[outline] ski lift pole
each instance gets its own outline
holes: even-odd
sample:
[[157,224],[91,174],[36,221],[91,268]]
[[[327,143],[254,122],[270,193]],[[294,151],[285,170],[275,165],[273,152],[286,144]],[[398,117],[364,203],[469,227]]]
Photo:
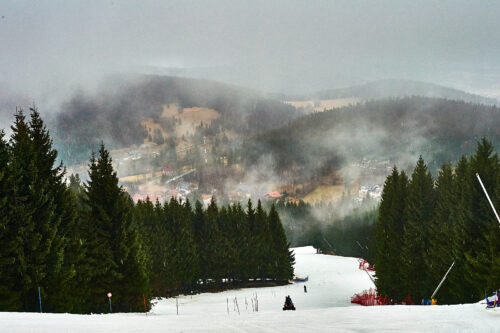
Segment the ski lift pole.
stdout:
[[478,173],[476,173],[476,175],[481,186],[489,202],[496,217],[500,225],[500,218],[490,198]]
[[331,251],[334,252],[333,246],[328,242],[324,236],[323,235],[323,239],[327,244],[330,248]]
[[431,297],[431,300],[435,298],[434,297],[438,291],[445,280],[448,274],[451,270],[455,263],[455,260],[451,265],[446,273],[437,287]]

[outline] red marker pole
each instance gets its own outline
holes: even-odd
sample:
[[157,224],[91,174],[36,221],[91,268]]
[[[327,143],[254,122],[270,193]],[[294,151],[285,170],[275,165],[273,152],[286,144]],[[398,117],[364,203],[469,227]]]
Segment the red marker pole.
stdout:
[[110,313],[112,313],[112,304],[111,300],[112,294],[113,293],[109,292],[107,294],[108,300],[109,298]]
[[142,294],[143,298],[145,311],[146,317],[147,315],[147,309],[146,302],[145,298],[144,293]]

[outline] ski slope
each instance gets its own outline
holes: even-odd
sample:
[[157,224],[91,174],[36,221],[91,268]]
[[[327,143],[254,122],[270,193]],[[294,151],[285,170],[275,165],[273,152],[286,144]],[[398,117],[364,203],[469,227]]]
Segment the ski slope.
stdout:
[[[364,271],[358,270],[358,259],[337,256],[317,255],[312,247],[295,248],[296,258],[295,275],[302,277],[309,276],[309,280],[306,284],[308,293],[304,293],[304,283],[297,283],[285,286],[266,288],[256,288],[178,297],[178,316],[175,299],[159,299],[147,317],[144,313],[88,315],[21,313],[12,313],[0,312],[0,332],[208,332],[358,332],[363,331],[378,332],[391,331],[420,332],[500,332],[500,309],[486,310],[483,303],[451,306],[386,306],[364,307],[350,304],[350,297],[355,293],[374,286]],[[282,311],[285,295],[290,295],[297,309],[296,311]],[[258,300],[259,312],[253,312],[252,301],[256,296]],[[237,299],[239,314],[235,305]]]

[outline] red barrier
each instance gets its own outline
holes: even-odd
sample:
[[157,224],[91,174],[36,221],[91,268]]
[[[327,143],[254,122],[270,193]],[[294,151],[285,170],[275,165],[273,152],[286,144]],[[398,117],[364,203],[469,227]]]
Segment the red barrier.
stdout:
[[389,304],[388,299],[377,294],[377,293],[375,289],[369,289],[355,295],[351,297],[351,303],[359,304],[364,306],[385,305]]
[[395,303],[392,299],[388,299],[377,294],[376,289],[371,288],[360,293],[356,294],[351,297],[351,303],[358,304],[365,306],[386,305],[392,305],[396,304],[405,305],[412,305],[414,304],[410,295],[409,295],[399,303]]
[[364,270],[370,271],[374,272],[375,271],[374,267],[370,265],[367,261],[361,258],[357,261],[359,261],[359,269]]

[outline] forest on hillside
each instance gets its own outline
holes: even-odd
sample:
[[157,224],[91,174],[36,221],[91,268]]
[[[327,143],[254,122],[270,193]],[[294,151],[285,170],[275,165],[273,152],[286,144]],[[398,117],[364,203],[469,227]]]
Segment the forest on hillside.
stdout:
[[145,75],[110,77],[95,94],[80,92],[76,93],[61,106],[61,110],[50,122],[62,159],[71,164],[85,160],[91,150],[96,148],[103,139],[113,149],[142,144],[148,133],[140,122],[146,118],[158,119],[163,111],[163,105],[174,103],[182,108],[197,107],[206,107],[216,110],[221,116],[211,125],[224,130],[232,130],[241,135],[255,134],[280,126],[298,115],[294,107],[265,97],[252,91],[206,80]]
[[443,99],[419,97],[408,97],[373,101],[323,112],[319,112],[298,118],[278,129],[271,130],[262,135],[251,137],[245,141],[242,150],[245,154],[244,158],[248,166],[255,164],[263,155],[270,154],[274,159],[273,167],[277,173],[293,169],[298,176],[321,176],[338,169],[346,163],[360,160],[364,158],[386,160],[403,168],[409,167],[420,154],[429,162],[429,168],[435,173],[443,163],[455,161],[463,154],[470,154],[479,138],[486,136],[495,144],[500,143],[500,110],[496,107]]

